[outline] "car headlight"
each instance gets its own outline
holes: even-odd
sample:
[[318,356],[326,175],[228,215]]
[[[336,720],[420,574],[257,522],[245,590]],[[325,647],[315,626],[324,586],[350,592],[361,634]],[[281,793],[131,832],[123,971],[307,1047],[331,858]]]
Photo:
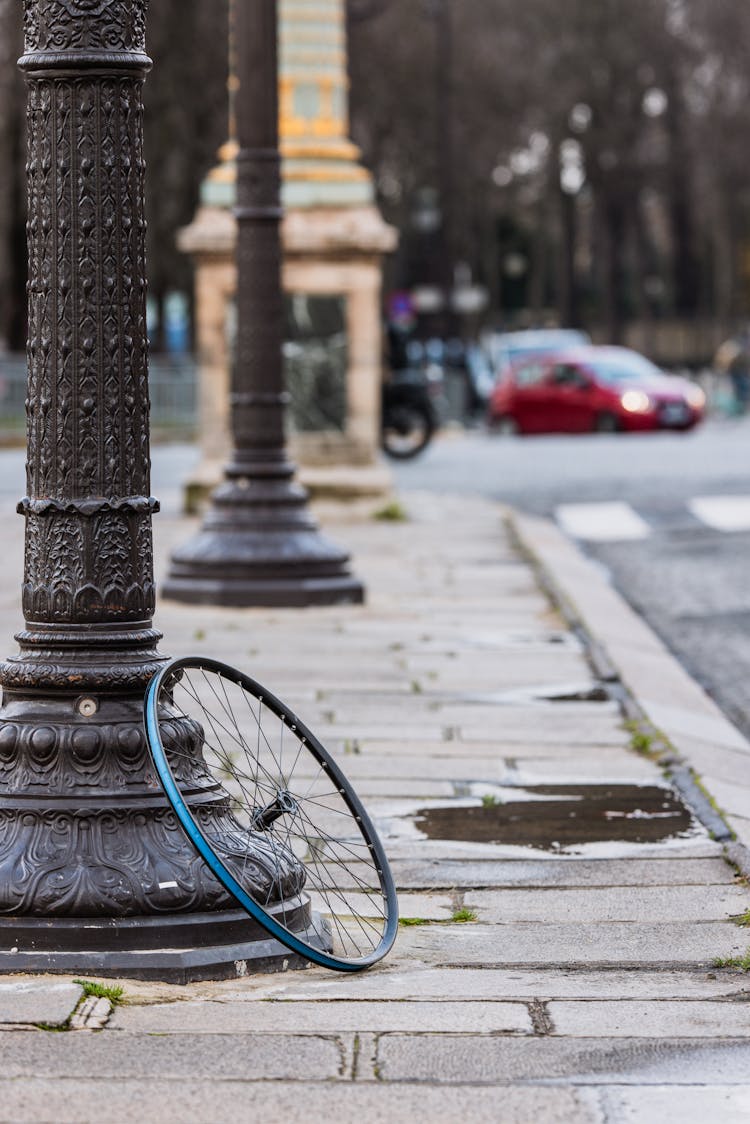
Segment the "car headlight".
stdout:
[[695,385],[688,389],[685,396],[687,401],[691,407],[697,410],[703,409],[706,403],[706,396],[704,392],[699,386]]
[[628,390],[621,395],[621,404],[624,410],[630,413],[648,413],[653,407],[651,399],[645,392],[638,390]]

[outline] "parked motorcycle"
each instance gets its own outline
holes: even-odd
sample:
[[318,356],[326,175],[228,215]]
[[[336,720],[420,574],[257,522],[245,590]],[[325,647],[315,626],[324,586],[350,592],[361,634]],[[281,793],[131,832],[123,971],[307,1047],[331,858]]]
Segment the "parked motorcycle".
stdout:
[[408,367],[393,371],[383,386],[381,444],[386,454],[395,459],[405,460],[415,457],[427,447],[439,425],[439,419],[436,403],[441,394],[442,369]]

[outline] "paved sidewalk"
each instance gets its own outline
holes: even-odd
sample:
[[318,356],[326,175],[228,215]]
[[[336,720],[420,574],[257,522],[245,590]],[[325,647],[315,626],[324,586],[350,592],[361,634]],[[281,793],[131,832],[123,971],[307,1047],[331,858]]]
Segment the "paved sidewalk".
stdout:
[[[0,1121],[294,1122],[327,1116],[338,1121],[520,1122],[582,1124],[743,1121],[750,1119],[750,975],[713,966],[715,958],[742,958],[750,945],[750,932],[732,920],[750,908],[750,890],[715,841],[669,788],[658,763],[634,749],[619,706],[597,682],[580,640],[558,616],[504,526],[499,509],[481,500],[405,496],[409,522],[334,521],[330,533],[350,546],[370,596],[365,608],[240,613],[161,604],[158,619],[170,653],[206,652],[242,666],[288,701],[341,759],[385,834],[405,920],[394,952],[384,965],[354,979],[314,970],[181,988],[122,981],[126,997],[105,1026],[60,1033],[34,1029],[30,1024],[59,1022],[60,1001],[76,1006],[81,990],[47,982],[56,1019],[42,1018],[26,981],[0,981]],[[159,566],[188,529],[183,521],[161,517],[156,524]],[[18,622],[11,595],[2,588],[0,623],[8,637]],[[650,693],[658,699],[667,654],[650,668]]]

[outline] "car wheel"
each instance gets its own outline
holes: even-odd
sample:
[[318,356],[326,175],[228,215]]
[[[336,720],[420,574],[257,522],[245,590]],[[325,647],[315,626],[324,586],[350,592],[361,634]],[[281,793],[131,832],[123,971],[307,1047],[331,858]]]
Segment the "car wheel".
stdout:
[[613,414],[609,412],[602,412],[596,416],[594,423],[594,431],[600,433],[614,433],[620,431],[620,423],[618,418]]

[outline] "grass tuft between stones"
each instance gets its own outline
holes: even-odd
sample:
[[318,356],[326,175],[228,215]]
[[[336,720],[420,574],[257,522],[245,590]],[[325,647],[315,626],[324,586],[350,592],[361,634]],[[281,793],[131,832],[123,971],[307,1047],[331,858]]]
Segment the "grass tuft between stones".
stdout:
[[462,924],[469,923],[473,923],[478,920],[477,915],[474,911],[465,907],[454,909],[450,918],[442,919],[429,919],[417,917],[401,917],[398,924],[403,927],[414,927],[432,925],[444,925],[454,923]]
[[750,947],[742,957],[719,957],[714,959],[713,964],[715,968],[726,968],[739,969],[745,972],[750,972]]
[[114,1007],[122,1002],[124,995],[124,991],[123,987],[115,985],[107,985],[92,981],[77,979],[72,981],[82,987],[84,994],[84,998],[94,997],[108,999]]
[[375,520],[389,522],[408,522],[408,517],[407,513],[401,502],[394,500],[387,503],[382,507],[375,511],[373,517]]
[[455,910],[450,920],[455,923],[472,923],[477,921],[477,915],[473,910],[463,907]]

